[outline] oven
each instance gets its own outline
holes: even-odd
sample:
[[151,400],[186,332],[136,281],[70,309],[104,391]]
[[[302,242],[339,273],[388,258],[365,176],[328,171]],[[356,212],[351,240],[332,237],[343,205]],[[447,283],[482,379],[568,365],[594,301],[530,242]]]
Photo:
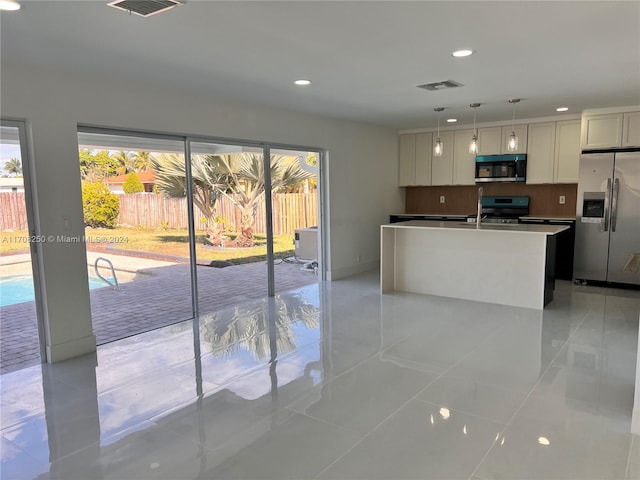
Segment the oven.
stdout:
[[[482,196],[482,223],[491,223],[514,224],[520,223],[518,218],[529,215],[529,196]],[[472,223],[476,221],[475,217],[469,217],[468,222]]]

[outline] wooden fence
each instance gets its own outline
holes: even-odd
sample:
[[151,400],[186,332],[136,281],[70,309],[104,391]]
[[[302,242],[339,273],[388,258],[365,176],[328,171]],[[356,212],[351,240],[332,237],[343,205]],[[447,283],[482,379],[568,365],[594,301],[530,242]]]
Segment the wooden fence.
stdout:
[[4,192],[0,194],[0,231],[13,230],[28,230],[25,202],[25,192]]
[[[134,226],[178,228],[187,228],[188,223],[186,198],[177,199],[154,194],[130,194],[128,195],[119,195],[120,203],[119,224]],[[275,235],[292,234],[295,229],[318,225],[317,193],[282,193],[272,195],[273,209],[273,227]],[[0,194],[0,230],[27,230],[24,193],[4,192]],[[226,225],[239,228],[241,213],[227,198],[221,198],[216,203],[217,214],[226,220]],[[266,233],[264,199],[258,205],[254,233]],[[203,214],[196,208],[194,209],[196,229],[203,230],[204,226],[201,220]]]

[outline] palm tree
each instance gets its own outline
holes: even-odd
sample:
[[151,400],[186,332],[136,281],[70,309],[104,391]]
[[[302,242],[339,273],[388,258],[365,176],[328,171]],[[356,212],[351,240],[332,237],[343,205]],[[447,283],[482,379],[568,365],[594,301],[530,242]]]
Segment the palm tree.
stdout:
[[[233,181],[226,172],[216,157],[200,156],[193,156],[192,160],[193,202],[205,217],[207,232],[210,242],[216,246],[221,246],[222,227],[221,223],[216,221],[215,205],[220,191],[224,191],[229,188],[229,183]],[[151,166],[156,171],[156,187],[163,193],[171,197],[185,197],[187,190],[185,161],[183,155],[177,154],[164,153],[153,155],[150,160]]]
[[[264,182],[264,163],[261,155],[248,153],[222,155],[192,155],[193,201],[206,218],[210,241],[215,245],[220,245],[221,227],[220,223],[215,221],[215,203],[220,194],[229,199],[241,212],[240,230],[231,245],[238,247],[249,247],[254,245],[253,230],[259,202],[263,199],[265,191]],[[156,185],[161,192],[173,197],[182,197],[186,195],[186,183],[185,164],[183,156],[174,154],[157,154],[152,157],[152,166],[156,172]],[[297,162],[286,156],[272,155],[270,159],[270,166],[273,192],[283,191],[313,176],[313,174],[302,170]]]
[[150,169],[151,165],[151,161],[150,152],[146,151],[139,151],[135,152],[132,164],[135,172],[144,172]]
[[112,155],[112,159],[117,161],[119,165],[117,169],[117,175],[123,175],[135,171],[135,163],[136,155],[134,152],[121,150]]
[[4,166],[4,170],[6,170],[9,175],[16,176],[22,176],[22,167],[21,162],[18,158],[14,157],[9,160],[10,161],[5,162]]
[[[240,231],[232,243],[237,247],[249,247],[254,245],[253,232],[258,205],[263,198],[265,192],[264,179],[265,181],[263,155],[248,153],[209,156],[212,160],[216,158],[228,173],[231,181],[226,189],[218,191],[219,193],[229,199],[241,212],[241,218]],[[272,188],[272,192],[279,192],[299,184],[314,175],[301,169],[297,162],[291,161],[291,157],[279,155],[272,155],[270,159],[270,168]]]

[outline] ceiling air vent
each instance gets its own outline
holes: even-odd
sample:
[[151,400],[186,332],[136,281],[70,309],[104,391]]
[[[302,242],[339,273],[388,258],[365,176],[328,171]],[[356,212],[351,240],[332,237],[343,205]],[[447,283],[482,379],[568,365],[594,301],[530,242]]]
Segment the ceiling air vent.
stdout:
[[181,1],[173,0],[118,0],[107,3],[108,5],[127,12],[131,14],[135,14],[146,17],[165,11],[183,3]]
[[417,87],[427,90],[431,91],[442,90],[459,87],[463,86],[463,84],[450,80],[444,81],[420,85]]

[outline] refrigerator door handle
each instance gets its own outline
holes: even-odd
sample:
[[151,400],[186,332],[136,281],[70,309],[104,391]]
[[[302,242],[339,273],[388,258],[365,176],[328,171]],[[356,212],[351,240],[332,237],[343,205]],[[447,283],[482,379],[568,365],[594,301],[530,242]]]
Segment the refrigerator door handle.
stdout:
[[605,193],[604,217],[603,229],[605,232],[608,231],[609,225],[609,214],[611,190],[611,178],[608,178]]
[[619,187],[619,178],[615,178],[613,186],[613,190],[611,206],[611,231],[614,232],[616,231],[617,217],[617,206]]

